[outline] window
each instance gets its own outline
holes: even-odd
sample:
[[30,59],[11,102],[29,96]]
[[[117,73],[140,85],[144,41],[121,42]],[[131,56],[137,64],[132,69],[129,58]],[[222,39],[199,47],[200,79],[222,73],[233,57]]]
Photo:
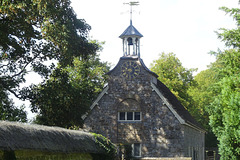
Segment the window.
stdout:
[[134,120],[141,120],[140,117],[140,112],[135,112],[134,116]]
[[140,143],[135,143],[133,144],[125,144],[124,147],[124,153],[126,160],[127,158],[128,157],[141,157],[141,149],[142,147]]
[[134,120],[133,117],[133,112],[126,112],[127,114],[127,120]]
[[120,112],[119,115],[119,120],[125,120],[125,112]]
[[141,121],[141,112],[118,112],[118,120],[121,121]]
[[141,155],[141,144],[139,143],[134,143],[132,146],[132,150],[133,148],[132,153],[135,158],[136,157],[140,157]]

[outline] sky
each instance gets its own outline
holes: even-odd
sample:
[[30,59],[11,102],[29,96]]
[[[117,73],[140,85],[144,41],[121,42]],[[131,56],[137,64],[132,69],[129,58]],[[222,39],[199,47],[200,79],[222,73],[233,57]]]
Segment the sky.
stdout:
[[[206,69],[209,64],[215,60],[214,57],[208,54],[211,51],[217,51],[218,49],[224,49],[224,43],[220,42],[215,32],[220,28],[226,28],[231,29],[237,26],[236,25],[232,18],[224,12],[219,10],[219,7],[224,6],[232,8],[233,7],[238,7],[238,0],[138,0],[140,6],[133,6],[133,24],[143,36],[140,42],[141,57],[146,65],[149,69],[151,63],[159,58],[159,54],[163,52],[168,53],[173,52],[180,60],[183,66],[189,69],[192,68],[198,68],[198,72]],[[119,37],[122,33],[130,24],[130,9],[129,5],[123,4],[130,2],[125,0],[72,0],[72,6],[79,19],[84,19],[92,28],[89,34],[90,38],[105,42],[104,48],[100,55],[101,61],[106,61],[111,63],[113,68],[116,65],[122,55],[122,41]],[[31,76],[27,80],[27,84],[34,83],[38,83],[42,80],[37,76]],[[33,118],[34,114],[31,113],[29,108],[27,107],[28,118]],[[19,106],[23,102],[15,99],[15,103]],[[24,102],[26,106],[28,106],[30,102]]]
[[[198,72],[206,69],[209,64],[215,60],[214,57],[208,54],[211,51],[217,51],[218,49],[224,49],[224,43],[219,40],[215,32],[220,28],[234,28],[236,25],[232,18],[223,11],[219,10],[219,7],[224,6],[232,8],[233,7],[238,7],[238,0],[138,0],[140,5],[136,6],[133,6],[133,24],[144,37],[142,37],[140,43],[141,57],[148,68],[154,60],[157,60],[162,52],[168,53],[173,52],[180,60],[185,68],[198,68]],[[100,54],[101,60],[110,62],[114,67],[117,63],[122,55],[122,42],[119,37],[124,30],[129,26],[130,22],[129,5],[123,4],[129,2],[125,0],[72,0],[72,6],[78,17],[85,20],[92,28],[89,34],[90,37],[99,41],[105,41],[104,49]]]

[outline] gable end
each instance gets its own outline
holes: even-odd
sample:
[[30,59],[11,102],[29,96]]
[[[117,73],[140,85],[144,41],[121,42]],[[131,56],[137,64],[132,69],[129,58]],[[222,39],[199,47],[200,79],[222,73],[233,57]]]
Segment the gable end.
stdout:
[[[109,88],[108,84],[98,96],[97,98],[90,107],[90,111],[97,105],[99,101],[104,95],[105,93],[106,95]],[[88,112],[84,114],[81,118],[84,120],[85,120],[88,115]]]
[[[171,92],[163,83],[158,80],[157,81],[157,85],[151,82],[151,86],[153,89],[163,101],[169,109],[171,111],[181,124],[191,127],[198,130],[202,132],[206,132],[202,127],[202,126],[198,124],[198,123],[190,114],[181,104],[177,99]],[[177,106],[172,106],[174,105],[170,102],[173,101],[175,101],[175,103],[173,103]],[[163,94],[161,91],[162,88],[164,93],[165,92],[167,92]],[[170,101],[169,98],[172,98],[172,100]],[[167,97],[165,96],[168,95]]]
[[169,109],[171,111],[181,124],[184,124],[185,122],[177,113],[173,108],[172,106],[166,99],[162,94],[157,88],[154,83],[151,82],[151,87],[153,88],[153,92],[154,90],[163,101]]

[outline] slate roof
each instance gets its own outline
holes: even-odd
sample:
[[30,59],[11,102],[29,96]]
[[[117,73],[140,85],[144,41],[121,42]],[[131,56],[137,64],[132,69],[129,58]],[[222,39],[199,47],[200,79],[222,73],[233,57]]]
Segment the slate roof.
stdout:
[[130,26],[118,37],[122,38],[130,36],[143,37],[143,36],[131,23]]
[[173,108],[178,114],[185,122],[198,128],[202,130],[204,130],[204,129],[191,115],[180,102],[176,97],[169,89],[169,88],[164,85],[161,81],[157,80],[157,84],[156,86],[158,89],[163,95],[172,106]]

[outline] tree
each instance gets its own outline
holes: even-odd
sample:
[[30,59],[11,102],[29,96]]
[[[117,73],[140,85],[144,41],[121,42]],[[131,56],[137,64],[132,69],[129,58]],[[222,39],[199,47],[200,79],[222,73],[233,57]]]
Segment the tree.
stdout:
[[239,80],[240,74],[240,54],[239,49],[231,49],[229,50],[225,50],[224,52],[216,53],[217,58],[216,62],[212,64],[211,69],[215,71],[216,73],[217,82],[212,85],[211,88],[215,95],[213,99],[213,102],[209,105],[208,110],[210,117],[209,116],[210,121],[210,125],[219,142],[219,151],[221,155],[221,159],[240,159],[240,115],[239,117],[240,110],[240,78]]
[[227,13],[225,14],[230,14],[237,23],[238,28],[232,29],[220,28],[220,31],[218,32],[216,32],[218,36],[218,38],[225,42],[225,45],[229,47],[240,48],[239,38],[240,32],[239,28],[240,20],[240,13],[239,15],[240,9],[238,8],[232,8],[232,9],[225,7],[223,7],[219,8]]
[[1,103],[0,104],[0,120],[17,121],[26,122],[27,120],[27,116],[25,110],[24,112],[24,108],[26,107],[22,106],[19,108],[15,106],[12,100],[13,99],[9,99],[7,93],[1,91],[0,94]]
[[[225,29],[223,28],[217,33],[220,39],[225,42],[226,46],[232,48],[224,51],[212,52],[216,57],[216,62],[210,65],[210,69],[215,72],[215,76],[216,82],[212,84],[210,88],[214,94],[212,103],[209,105],[208,110],[210,117],[210,125],[219,142],[219,151],[221,155],[221,159],[233,159],[235,160],[240,159],[240,119],[239,115],[240,111],[240,55],[240,46],[239,42],[240,36],[240,32],[239,27],[234,29]],[[240,15],[239,13],[240,9],[236,8],[231,9],[224,7],[220,8],[232,16],[237,22],[237,25],[239,26],[240,22]]]
[[77,19],[76,15],[70,5],[70,0],[55,0],[51,1],[47,0],[20,0],[22,1],[14,0],[2,0],[0,3],[0,86],[2,94],[6,94],[10,93],[19,98],[23,98],[20,91],[20,84],[25,82],[25,76],[28,72],[33,71],[39,73],[43,78],[47,78],[55,67],[54,63],[47,65],[44,62],[51,60],[57,60],[62,67],[66,66],[72,63],[74,57],[82,55],[81,56],[85,57],[89,54],[94,54],[97,49],[97,45],[88,42],[87,37],[88,31],[92,28],[83,20]]
[[82,126],[82,122],[81,117],[86,111],[88,111],[91,104],[98,94],[102,89],[104,87],[106,76],[105,74],[110,68],[107,63],[100,62],[99,56],[90,56],[86,59],[79,58],[75,58],[73,62],[73,66],[69,66],[65,68],[59,67],[54,71],[49,80],[38,85],[32,86],[31,90],[31,94],[26,95],[31,103],[32,111],[38,113],[36,121],[37,123],[47,125],[51,125],[63,127]]
[[209,106],[213,101],[215,94],[211,87],[213,84],[217,82],[216,78],[216,74],[212,69],[209,69],[202,71],[195,76],[194,77],[195,82],[196,80],[196,85],[190,87],[188,91],[189,94],[192,98],[194,103],[194,107],[199,111],[198,113],[201,118],[198,119],[198,120],[203,126],[206,131],[205,142],[205,146],[208,147],[217,147],[217,143],[218,143],[216,136],[213,134],[212,129],[209,124],[209,114],[207,110],[208,110]]
[[[209,115],[206,122],[209,121],[210,128],[205,125],[209,133],[213,132],[217,138],[219,142],[219,152],[221,155],[221,159],[240,159],[240,119],[239,115],[240,111],[240,78],[239,80],[240,74],[240,45],[239,41],[240,37],[240,32],[239,27],[235,28],[237,29],[227,29],[221,28],[219,32],[216,32],[221,40],[224,41],[226,46],[233,49],[228,49],[223,51],[219,50],[218,52],[209,52],[216,56],[216,61],[210,65],[208,69],[199,73],[195,78],[197,82],[197,87],[193,87],[190,92],[194,100],[201,107],[202,105],[203,113],[209,112],[205,115]],[[239,13],[240,9],[236,8],[231,9],[224,7],[220,8],[232,16],[237,22],[238,26],[239,26],[240,22],[240,15]]]
[[195,107],[197,107],[200,114],[204,117],[201,121],[204,126],[204,128],[208,130],[209,127],[208,122],[209,124],[208,118],[209,120],[209,116],[207,112],[205,107],[209,105],[212,101],[213,94],[212,90],[209,89],[211,85],[215,82],[215,74],[212,70],[208,69],[203,71],[202,71],[195,76],[194,79],[196,83],[196,85],[190,87],[188,91],[189,95],[192,97],[195,104]]
[[155,59],[151,65],[151,70],[157,74],[159,76],[158,79],[165,84],[178,99],[183,105],[184,107],[190,111],[192,115],[194,115],[196,119],[198,114],[198,113],[193,106],[193,102],[192,99],[188,93],[188,89],[193,85],[195,85],[195,82],[192,73],[197,70],[195,69],[188,69],[183,67],[182,64],[175,54],[171,53],[168,54],[162,53],[157,61]]

